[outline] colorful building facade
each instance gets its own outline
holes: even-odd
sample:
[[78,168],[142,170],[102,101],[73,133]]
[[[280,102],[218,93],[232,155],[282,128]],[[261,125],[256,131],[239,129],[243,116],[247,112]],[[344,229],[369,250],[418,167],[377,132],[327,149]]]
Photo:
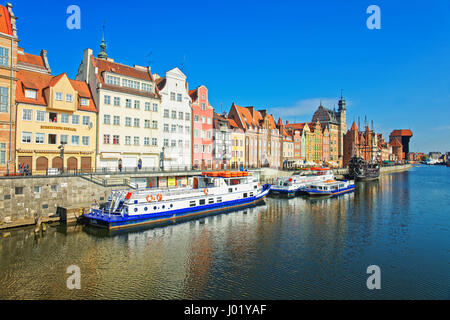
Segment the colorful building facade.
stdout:
[[65,73],[55,77],[51,75],[31,71],[19,70],[17,74],[18,80],[16,94],[17,111],[16,160],[19,170],[25,168],[36,174],[47,174],[49,169],[56,169],[60,172],[69,172],[80,171],[89,172],[95,167],[96,155],[96,132],[97,112],[95,103],[88,86],[85,82],[70,80]]
[[195,89],[188,92],[192,100],[192,119],[191,124],[192,128],[192,132],[191,136],[192,140],[192,165],[194,168],[205,169],[213,167],[213,137],[214,133],[213,131],[214,109],[209,103],[208,98],[208,89],[203,85]]

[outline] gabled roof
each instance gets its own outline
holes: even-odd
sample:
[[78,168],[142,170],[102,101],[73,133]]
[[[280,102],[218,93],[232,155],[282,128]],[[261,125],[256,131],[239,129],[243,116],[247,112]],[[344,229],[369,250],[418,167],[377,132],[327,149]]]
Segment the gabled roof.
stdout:
[[401,142],[400,142],[398,138],[394,138],[389,144],[393,147],[401,147],[403,146]]
[[259,112],[255,110],[254,111],[254,107],[242,107],[235,104],[233,104],[238,114],[241,121],[242,121],[243,127],[244,130],[248,130],[250,128],[258,128],[259,126],[259,121],[263,119],[262,118]]
[[[48,102],[45,97],[44,90],[57,84],[63,77],[67,77],[68,76],[64,73],[55,77],[51,75],[23,70],[19,70],[16,75],[18,79],[16,89],[16,101],[29,104],[47,106]],[[86,82],[69,79],[71,85],[78,93],[79,97],[89,98],[89,106],[81,106],[79,98],[77,109],[83,111],[97,112],[97,110],[89,88]],[[37,91],[37,95],[36,99],[33,99],[25,97],[25,89],[33,89]]]
[[5,6],[1,6],[0,4],[0,32],[8,35],[13,36],[13,32],[11,22],[11,17],[8,10]]
[[358,129],[355,122],[354,121],[351,127],[351,131],[358,131]]

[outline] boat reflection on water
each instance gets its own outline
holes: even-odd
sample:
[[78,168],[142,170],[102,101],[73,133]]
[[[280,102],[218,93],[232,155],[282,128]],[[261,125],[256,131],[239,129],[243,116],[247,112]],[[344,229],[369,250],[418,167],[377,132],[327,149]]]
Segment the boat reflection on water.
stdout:
[[142,232],[148,230],[162,228],[169,226],[185,223],[193,223],[204,224],[211,220],[211,218],[215,217],[219,217],[224,214],[226,215],[238,213],[245,213],[252,212],[251,208],[261,207],[267,205],[264,199],[258,202],[243,209],[235,210],[237,209],[225,209],[217,212],[211,213],[206,213],[202,215],[198,215],[191,217],[181,218],[174,220],[147,225],[137,226],[133,226],[123,229],[110,230],[103,228],[98,228],[94,226],[87,224],[83,224],[83,231],[88,234],[93,235],[97,237],[107,237],[130,233],[131,232]]

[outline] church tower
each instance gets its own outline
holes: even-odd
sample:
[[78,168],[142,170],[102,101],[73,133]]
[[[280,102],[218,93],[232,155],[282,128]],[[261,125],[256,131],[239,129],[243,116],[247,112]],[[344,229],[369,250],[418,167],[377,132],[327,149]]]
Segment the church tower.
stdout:
[[104,32],[105,26],[103,26],[103,32],[102,41],[100,45],[100,51],[98,55],[98,58],[105,59],[109,58],[106,52],[106,45],[104,36]]

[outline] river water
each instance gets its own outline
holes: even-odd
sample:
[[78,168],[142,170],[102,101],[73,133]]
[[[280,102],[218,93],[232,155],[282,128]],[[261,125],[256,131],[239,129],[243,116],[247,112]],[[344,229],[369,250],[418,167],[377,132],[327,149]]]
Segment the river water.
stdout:
[[[291,199],[269,198],[261,206],[183,223],[156,228],[131,231],[110,235],[88,227],[59,225],[50,227],[44,234],[35,237],[33,229],[0,231],[0,299],[450,299],[450,168],[435,166],[431,167],[414,167],[410,171],[383,175],[379,181],[358,184],[355,193],[343,195],[337,198],[312,200],[302,197]],[[379,265],[381,273],[381,290],[368,290],[366,283],[369,276],[366,268],[371,265]],[[72,265],[79,266],[81,273],[81,290],[67,289],[67,268]]]

